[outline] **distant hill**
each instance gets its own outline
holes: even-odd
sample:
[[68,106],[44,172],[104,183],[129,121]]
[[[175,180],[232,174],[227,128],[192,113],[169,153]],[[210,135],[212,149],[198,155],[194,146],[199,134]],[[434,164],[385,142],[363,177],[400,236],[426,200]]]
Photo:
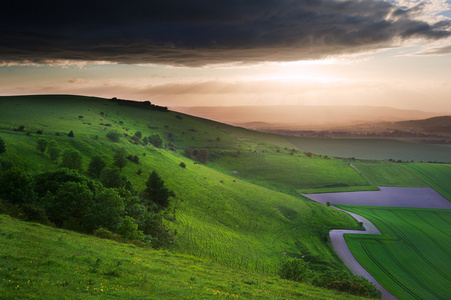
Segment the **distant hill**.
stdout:
[[419,131],[427,133],[442,134],[451,134],[451,116],[441,116],[437,117],[429,118],[427,119],[417,120],[401,121],[394,124],[397,129],[400,129],[414,131]]
[[192,115],[230,124],[238,125],[248,128],[256,129],[267,128],[300,129],[325,129],[342,126],[351,126],[357,124],[362,124],[386,122],[393,122],[422,119],[438,116],[440,114],[426,112],[415,110],[406,110],[387,107],[363,106],[233,106],[231,107],[173,107],[174,110]]

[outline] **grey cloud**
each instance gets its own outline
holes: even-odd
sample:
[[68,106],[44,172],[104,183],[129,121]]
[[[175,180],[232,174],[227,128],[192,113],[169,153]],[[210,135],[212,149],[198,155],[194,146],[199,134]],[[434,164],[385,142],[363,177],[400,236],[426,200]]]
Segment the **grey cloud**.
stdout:
[[[17,62],[30,62],[39,63],[55,60],[107,61],[122,63],[154,63],[195,66],[216,63],[234,62],[285,61],[321,58],[330,55],[372,50],[393,45],[393,40],[419,37],[435,40],[450,36],[451,23],[447,21],[431,24],[413,19],[420,6],[408,10],[397,8],[386,2],[376,0],[358,1],[326,0],[231,0],[225,1],[201,0],[105,1],[94,0],[85,5],[72,1],[46,2],[7,1],[5,11],[9,11],[0,20],[0,63]],[[397,16],[391,19],[387,16]]]

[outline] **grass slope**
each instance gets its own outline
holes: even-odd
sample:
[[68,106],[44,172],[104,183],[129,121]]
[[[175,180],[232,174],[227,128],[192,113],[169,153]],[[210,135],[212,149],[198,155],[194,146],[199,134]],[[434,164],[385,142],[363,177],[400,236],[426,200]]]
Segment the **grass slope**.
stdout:
[[[278,153],[277,149],[289,148],[289,143],[281,137],[251,131],[172,112],[149,111],[119,105],[100,98],[69,96],[26,96],[22,97],[0,97],[0,135],[7,143],[7,152],[1,155],[33,172],[57,167],[46,154],[42,156],[36,149],[36,141],[41,138],[55,140],[62,149],[77,148],[83,156],[85,169],[93,155],[102,155],[111,165],[113,150],[124,147],[129,154],[139,156],[139,164],[129,163],[122,171],[139,192],[143,190],[149,173],[153,170],[157,171],[177,196],[172,208],[176,210],[175,218],[168,218],[167,225],[177,232],[177,251],[213,260],[228,266],[274,274],[284,257],[284,251],[293,256],[304,256],[314,263],[342,265],[324,238],[331,228],[358,228],[356,222],[349,216],[297,196],[281,193],[279,186],[288,186],[293,178],[313,187],[333,184],[344,165],[341,161],[319,158],[293,157],[286,153]],[[291,161],[297,167],[286,170],[276,188],[267,181],[275,179],[271,167],[262,170],[256,175],[261,177],[258,187],[246,178],[236,176],[230,171],[215,167],[215,161],[219,161],[230,152],[236,153],[241,152],[236,159],[236,165],[244,165],[249,157],[248,153],[276,153],[267,157],[270,166],[282,165],[288,167]],[[166,148],[170,143],[179,151],[172,151],[134,144],[124,136],[118,144],[113,142],[104,135],[113,130],[130,136],[140,130],[145,137],[158,132],[165,140]],[[198,164],[182,155],[183,149],[189,147],[209,149],[211,161],[205,165]],[[338,183],[359,185],[365,181],[349,167]],[[326,177],[324,182],[315,172],[329,172],[336,177]],[[25,125],[25,132],[12,131],[21,125]],[[74,139],[66,136],[71,130],[75,133]],[[186,163],[186,168],[179,167],[180,162]],[[43,130],[43,134],[36,134],[36,130]]]
[[379,161],[377,162],[369,162],[357,161],[352,163],[368,180],[371,183],[377,186],[407,187],[423,187],[428,186],[418,178],[411,173],[400,165],[395,163]]
[[387,290],[400,299],[449,299],[451,295],[449,288],[451,284],[451,271],[449,267],[451,263],[451,256],[449,250],[451,246],[451,210],[445,210],[400,208],[365,207],[341,205],[336,205],[342,208],[366,217],[380,229],[382,236],[345,235],[345,239],[350,249],[356,258]]
[[337,138],[319,139],[315,138],[293,137],[287,136],[286,139],[291,142],[299,149],[305,151],[310,151],[344,158],[354,157],[358,159],[375,160],[385,160],[390,159],[406,161],[424,162],[433,161],[446,162],[451,163],[451,147],[440,145],[431,145],[407,142],[395,140],[379,139],[367,139],[349,138],[345,139]]
[[139,248],[132,245],[120,244],[115,242],[48,227],[39,224],[20,221],[0,214],[0,298],[5,299],[160,299],[326,299],[361,299],[357,297],[263,275],[229,268],[191,256]]
[[408,164],[403,164],[404,167],[429,185],[446,198],[451,201],[451,184],[450,186],[451,178],[451,165],[447,164],[423,164],[412,163]]

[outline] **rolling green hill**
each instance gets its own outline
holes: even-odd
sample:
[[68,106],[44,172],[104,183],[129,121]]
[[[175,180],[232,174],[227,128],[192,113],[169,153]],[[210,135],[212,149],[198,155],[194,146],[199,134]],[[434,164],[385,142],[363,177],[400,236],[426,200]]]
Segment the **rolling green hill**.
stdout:
[[[342,265],[324,238],[330,228],[357,228],[358,224],[347,215],[309,201],[294,192],[282,193],[287,186],[298,188],[313,188],[334,184],[339,174],[345,170],[346,174],[338,183],[350,186],[365,185],[372,188],[358,173],[341,161],[333,159],[325,159],[316,155],[310,158],[300,151],[290,156],[292,145],[282,137],[250,131],[173,112],[164,112],[123,106],[105,99],[73,96],[23,96],[23,97],[0,97],[0,135],[6,143],[7,151],[1,156],[33,172],[58,168],[46,154],[42,155],[36,148],[37,139],[55,140],[63,150],[75,148],[82,153],[84,171],[93,156],[100,155],[111,165],[114,149],[125,148],[127,152],[139,158],[139,164],[129,162],[121,172],[128,178],[139,193],[143,191],[149,172],[156,170],[176,196],[173,200],[175,215],[167,218],[166,223],[176,234],[176,251],[210,259],[227,266],[273,274],[285,257],[284,252],[291,256],[304,256],[313,263],[319,265],[329,264],[342,269]],[[158,133],[164,138],[164,145],[162,149],[134,142],[130,137],[141,130],[143,137]],[[186,147],[208,149],[209,159],[206,164],[201,164],[182,155]],[[259,161],[255,160],[239,174],[234,174],[231,170],[245,164],[250,157],[260,158],[261,154],[266,162],[262,169],[254,169]],[[287,170],[284,176],[273,184],[275,167],[277,172],[282,172],[281,166],[287,166],[294,161],[294,167]],[[112,131],[120,132],[120,141],[116,143],[107,138],[106,134]],[[327,169],[336,174],[323,180],[321,176],[314,176],[314,171],[323,172]],[[223,162],[228,160],[233,168],[225,168]],[[181,162],[186,163],[186,169],[179,166]],[[67,136],[70,131],[74,132],[74,137]]]

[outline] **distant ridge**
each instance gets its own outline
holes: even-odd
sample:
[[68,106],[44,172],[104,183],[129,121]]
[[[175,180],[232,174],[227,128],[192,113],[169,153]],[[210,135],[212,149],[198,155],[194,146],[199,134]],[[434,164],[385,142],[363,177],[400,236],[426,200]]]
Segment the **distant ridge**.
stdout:
[[397,127],[401,128],[405,130],[417,131],[421,131],[431,133],[444,133],[451,134],[451,116],[438,116],[440,117],[435,117],[419,120],[400,121],[395,123]]
[[440,114],[414,110],[406,110],[387,107],[367,106],[236,106],[224,107],[172,107],[173,110],[204,118],[211,119],[217,121],[241,126],[249,128],[262,127],[272,127],[275,125],[280,128],[299,127],[306,129],[317,129],[340,126],[349,126],[355,124],[360,124],[403,121],[429,118],[438,116]]

